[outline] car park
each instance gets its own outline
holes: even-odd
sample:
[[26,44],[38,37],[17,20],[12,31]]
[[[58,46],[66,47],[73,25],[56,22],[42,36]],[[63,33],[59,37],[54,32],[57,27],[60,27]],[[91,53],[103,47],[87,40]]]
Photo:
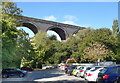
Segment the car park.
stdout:
[[120,66],[112,66],[110,67],[104,68],[98,75],[98,77],[97,82],[100,83],[119,83],[120,81],[119,77],[120,79]]
[[27,73],[27,71],[22,70],[15,68],[5,68],[7,69],[3,69],[2,72],[2,77],[4,78],[8,78],[10,76],[15,76],[24,77]]
[[21,70],[32,71],[35,69],[28,67],[22,67]]
[[98,77],[98,73],[105,67],[96,67],[96,68],[90,71],[89,72],[85,78],[88,82],[89,81],[96,82],[96,81]]

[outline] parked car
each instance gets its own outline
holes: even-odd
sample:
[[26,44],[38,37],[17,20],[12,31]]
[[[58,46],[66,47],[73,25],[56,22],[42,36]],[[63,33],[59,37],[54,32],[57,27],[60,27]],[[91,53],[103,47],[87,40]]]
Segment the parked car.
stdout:
[[108,67],[103,69],[98,75],[98,81],[97,79],[98,83],[119,83],[120,81],[119,77],[120,79],[120,66],[111,66],[113,67]]
[[96,67],[96,68],[90,71],[89,72],[87,76],[84,78],[88,81],[96,82],[98,77],[98,74],[104,67],[99,68],[101,67]]
[[21,70],[32,71],[35,69],[27,67],[22,67]]
[[73,70],[76,68],[76,65],[71,65],[73,66],[68,67],[66,71],[66,74],[68,74],[72,75]]
[[3,69],[2,72],[2,77],[4,78],[8,78],[10,76],[15,76],[24,77],[27,73],[27,71],[22,70],[15,68],[5,68],[7,69]]
[[83,66],[80,71],[79,74],[81,77],[84,77],[84,74],[87,68],[92,67],[90,66]]
[[83,77],[85,78],[90,71],[91,70],[95,69],[95,66],[91,67],[93,66],[89,67],[85,70]]
[[79,77],[78,74],[78,73],[82,67],[83,66],[78,66],[73,70],[72,74],[75,76]]
[[86,78],[86,77],[89,73],[90,71],[98,68],[104,67],[106,66],[90,66],[92,67],[88,67],[84,73],[84,78]]
[[66,65],[65,68],[65,73],[67,73],[68,69],[70,66]]

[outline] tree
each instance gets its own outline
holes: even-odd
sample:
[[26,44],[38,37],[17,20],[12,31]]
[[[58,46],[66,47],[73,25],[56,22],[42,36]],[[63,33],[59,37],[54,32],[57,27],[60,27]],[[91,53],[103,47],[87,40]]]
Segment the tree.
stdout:
[[17,15],[21,15],[22,11],[20,8],[17,8],[16,4],[12,2],[3,2],[2,5],[2,17],[3,17],[1,21],[0,21],[2,24],[2,42],[3,40],[2,45],[2,56],[3,68],[8,67],[20,67],[21,59],[22,57],[29,58],[27,57],[32,55],[29,55],[33,52],[32,45],[31,47],[30,40],[28,38],[28,34],[26,33],[22,30],[19,30],[15,27],[17,27],[16,24],[18,24],[15,17],[13,16]]
[[119,31],[118,22],[118,20],[114,20],[113,23],[112,30],[113,28],[113,36],[116,37]]
[[12,2],[2,2],[2,14],[17,15],[21,15],[21,14],[23,11],[19,8],[18,8],[16,4]]
[[6,67],[11,64],[12,64],[13,56],[15,52],[16,46],[17,40],[16,42],[17,36],[19,31],[17,30],[14,22],[12,22],[16,19],[10,18],[6,19],[8,20],[4,19],[1,20],[2,24],[2,54],[3,58],[2,56],[3,60],[2,58],[3,63],[3,67],[6,66]]
[[113,52],[108,50],[108,48],[103,44],[98,43],[94,43],[92,44],[84,50],[84,55],[83,56],[84,60],[87,60],[89,62],[96,62],[98,58],[99,59],[102,61],[106,61],[108,58],[108,60],[112,60],[113,57],[110,55],[113,55]]
[[48,38],[51,40],[57,40],[57,39],[55,35],[53,35]]

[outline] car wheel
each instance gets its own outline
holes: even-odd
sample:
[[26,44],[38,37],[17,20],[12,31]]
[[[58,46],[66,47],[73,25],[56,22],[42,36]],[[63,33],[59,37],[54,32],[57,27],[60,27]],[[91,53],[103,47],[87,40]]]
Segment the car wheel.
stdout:
[[72,74],[73,73],[70,73],[70,77]]
[[10,77],[6,74],[3,74],[2,76],[3,78],[7,78]]
[[25,74],[21,73],[20,72],[19,77],[24,77],[24,75]]
[[76,73],[76,77],[80,77],[80,74],[78,73]]

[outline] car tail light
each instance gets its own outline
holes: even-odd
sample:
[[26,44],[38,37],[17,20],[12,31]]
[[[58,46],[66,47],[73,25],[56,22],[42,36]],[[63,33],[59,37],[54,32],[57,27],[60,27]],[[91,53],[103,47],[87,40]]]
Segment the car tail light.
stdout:
[[67,69],[68,72],[70,69]]
[[83,70],[79,71],[82,72],[83,72]]
[[104,74],[103,79],[107,79],[109,75],[105,75]]
[[89,73],[88,76],[89,76],[93,75]]

